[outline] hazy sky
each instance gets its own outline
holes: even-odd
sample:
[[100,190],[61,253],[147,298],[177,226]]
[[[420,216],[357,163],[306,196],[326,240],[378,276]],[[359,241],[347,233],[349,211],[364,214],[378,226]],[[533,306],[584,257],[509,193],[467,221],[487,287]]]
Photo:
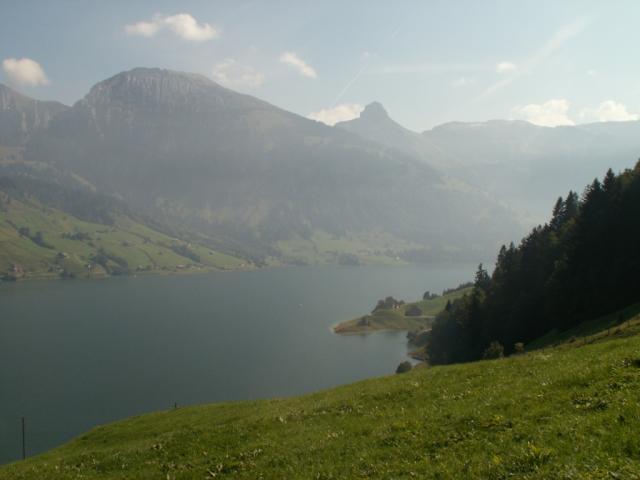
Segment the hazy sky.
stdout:
[[160,67],[201,73],[233,89],[255,95],[283,108],[330,122],[355,116],[366,103],[379,100],[396,120],[417,132],[451,120],[478,121],[496,118],[521,118],[548,125],[579,123],[601,120],[633,120],[640,111],[640,66],[636,53],[640,40],[640,2],[534,1],[247,1],[69,1],[0,0],[0,81],[39,99],[57,99],[70,104],[83,97],[95,82],[136,66]]

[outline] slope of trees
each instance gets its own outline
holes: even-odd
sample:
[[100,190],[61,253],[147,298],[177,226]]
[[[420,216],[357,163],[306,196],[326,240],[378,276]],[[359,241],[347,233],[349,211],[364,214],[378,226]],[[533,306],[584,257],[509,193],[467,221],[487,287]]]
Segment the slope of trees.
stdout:
[[51,208],[59,209],[85,221],[94,222],[109,225],[113,224],[115,214],[131,214],[127,206],[122,202],[114,197],[94,192],[85,188],[72,187],[57,182],[55,178],[51,180],[36,178],[30,171],[17,174],[0,172],[0,192],[4,193],[10,198],[22,200],[35,199]]
[[526,343],[554,329],[565,329],[623,307],[640,300],[640,160],[634,169],[615,175],[610,169],[602,181],[595,179],[585,190],[580,198],[574,191],[556,201],[551,219],[547,224],[535,228],[517,245],[501,246],[492,276],[480,264],[472,293],[449,305],[438,317],[433,327],[427,350],[430,362],[434,364],[468,361],[482,358],[492,342],[500,342],[507,354],[513,352],[517,342]]

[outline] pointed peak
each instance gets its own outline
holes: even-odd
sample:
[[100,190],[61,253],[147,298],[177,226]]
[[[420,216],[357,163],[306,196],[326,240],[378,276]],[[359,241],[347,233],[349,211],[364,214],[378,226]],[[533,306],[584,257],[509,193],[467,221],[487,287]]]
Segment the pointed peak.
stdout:
[[360,118],[381,119],[386,119],[390,117],[387,112],[383,106],[380,102],[374,101],[366,106],[364,110],[360,113]]
[[8,105],[22,105],[22,106],[35,104],[46,105],[59,109],[67,107],[58,101],[42,100],[35,99],[25,94],[20,92],[8,85],[0,83],[0,109],[7,108]]

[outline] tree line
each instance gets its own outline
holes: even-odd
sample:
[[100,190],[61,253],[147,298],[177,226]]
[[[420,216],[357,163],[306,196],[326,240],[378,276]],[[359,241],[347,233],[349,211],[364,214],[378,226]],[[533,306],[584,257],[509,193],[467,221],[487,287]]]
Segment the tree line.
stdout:
[[636,166],[617,175],[610,168],[602,180],[595,179],[580,196],[573,191],[556,201],[549,223],[535,228],[517,245],[501,246],[492,275],[480,265],[475,277],[473,292],[447,306],[434,322],[427,348],[429,363],[437,364],[470,361],[493,355],[498,345],[509,355],[525,344],[555,329],[563,330],[622,308],[640,300],[640,160]]

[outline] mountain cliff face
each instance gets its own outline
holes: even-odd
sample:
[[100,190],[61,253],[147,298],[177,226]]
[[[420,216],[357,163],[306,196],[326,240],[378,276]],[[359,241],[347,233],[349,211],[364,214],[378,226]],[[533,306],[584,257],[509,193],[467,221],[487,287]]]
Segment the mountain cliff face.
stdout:
[[59,102],[39,101],[28,97],[17,92],[6,85],[0,84],[0,145],[16,147],[25,145],[35,131],[46,128],[54,115],[68,108]]
[[382,232],[422,247],[466,250],[495,247],[497,241],[511,239],[519,229],[508,211],[478,193],[455,190],[435,169],[397,149],[385,147],[356,135],[289,113],[258,99],[233,92],[202,76],[156,69],[137,69],[116,75],[94,86],[85,98],[55,117],[48,128],[30,142],[26,154],[31,159],[49,162],[82,175],[103,191],[116,194],[138,207],[188,224],[192,227],[271,245],[294,237],[309,238],[316,230],[337,236],[366,232]]

